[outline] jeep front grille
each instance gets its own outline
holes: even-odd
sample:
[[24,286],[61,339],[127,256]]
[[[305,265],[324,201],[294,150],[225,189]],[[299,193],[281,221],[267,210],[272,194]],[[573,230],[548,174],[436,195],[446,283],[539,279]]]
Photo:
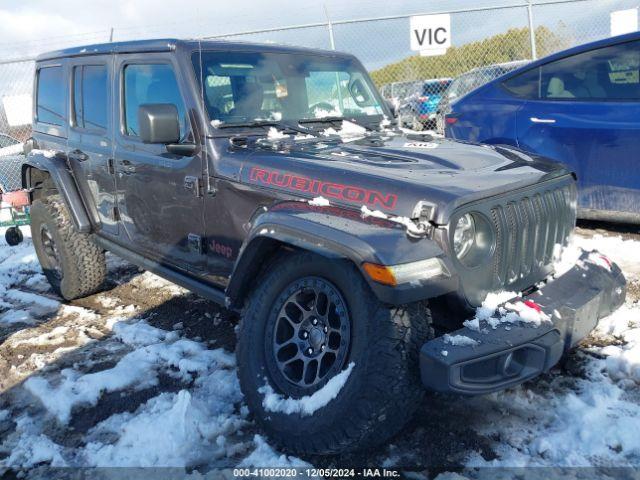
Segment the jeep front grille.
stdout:
[[571,184],[530,193],[521,197],[511,198],[506,202],[492,207],[490,211],[496,235],[495,251],[492,267],[492,289],[496,290],[516,284],[518,280],[527,278],[533,273],[550,264],[554,259],[555,246],[565,244],[575,224],[575,186]]

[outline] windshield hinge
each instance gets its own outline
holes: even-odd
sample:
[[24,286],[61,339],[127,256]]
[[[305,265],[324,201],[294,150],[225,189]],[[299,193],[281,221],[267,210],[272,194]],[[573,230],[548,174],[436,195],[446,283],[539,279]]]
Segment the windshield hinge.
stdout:
[[419,201],[414,208],[412,215],[412,219],[423,225],[425,227],[425,231],[427,235],[432,235],[434,227],[433,220],[435,218],[436,206],[432,203],[425,201]]

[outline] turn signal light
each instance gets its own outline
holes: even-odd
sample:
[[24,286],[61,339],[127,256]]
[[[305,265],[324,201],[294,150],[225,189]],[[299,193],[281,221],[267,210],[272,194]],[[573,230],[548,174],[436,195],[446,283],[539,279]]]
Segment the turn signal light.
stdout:
[[363,267],[365,271],[369,276],[373,280],[379,283],[386,285],[393,286],[398,285],[391,269],[387,266],[370,263],[364,263]]
[[449,275],[438,258],[431,258],[414,262],[389,266],[370,263],[363,263],[363,268],[369,277],[374,281],[385,285],[394,286],[416,282],[443,275]]

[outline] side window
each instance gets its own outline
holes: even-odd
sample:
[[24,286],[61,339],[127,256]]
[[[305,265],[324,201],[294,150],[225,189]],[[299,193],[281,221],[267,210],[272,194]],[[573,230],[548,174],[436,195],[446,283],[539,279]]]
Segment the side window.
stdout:
[[538,99],[540,96],[540,72],[539,68],[533,68],[517,75],[503,82],[503,86],[516,97],[527,99]]
[[634,41],[581,53],[541,66],[541,98],[556,99],[572,99],[584,101],[595,100],[640,100],[640,42]]
[[39,69],[38,74],[36,116],[38,122],[61,126],[65,125],[65,87],[63,81],[63,72],[62,67],[57,66],[55,67],[44,67]]
[[146,104],[167,103],[176,105],[179,117],[181,138],[186,134],[185,109],[175,75],[171,66],[166,64],[130,64],[124,68],[124,107],[125,129],[126,134],[130,136],[138,136],[138,109],[140,105]]
[[74,125],[91,130],[106,130],[108,113],[107,97],[108,79],[106,66],[102,65],[86,65],[74,67]]

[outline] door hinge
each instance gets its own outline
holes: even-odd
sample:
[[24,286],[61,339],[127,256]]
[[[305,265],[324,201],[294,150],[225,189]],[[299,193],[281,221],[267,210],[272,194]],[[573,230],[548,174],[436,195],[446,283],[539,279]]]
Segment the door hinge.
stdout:
[[114,161],[111,157],[107,161],[107,169],[109,174],[113,175],[115,174]]
[[196,234],[190,233],[188,236],[188,244],[189,250],[195,252],[199,254],[203,254],[204,252],[202,237]]
[[111,215],[112,219],[112,221],[118,221],[120,220],[120,216],[119,209],[118,207],[112,207]]
[[208,177],[207,190],[207,194],[210,196],[215,196],[217,193],[217,189],[215,185],[214,184],[216,180],[215,177],[210,176]]
[[201,178],[193,176],[186,176],[184,179],[184,188],[193,191],[196,197],[202,197],[202,191],[203,187]]

